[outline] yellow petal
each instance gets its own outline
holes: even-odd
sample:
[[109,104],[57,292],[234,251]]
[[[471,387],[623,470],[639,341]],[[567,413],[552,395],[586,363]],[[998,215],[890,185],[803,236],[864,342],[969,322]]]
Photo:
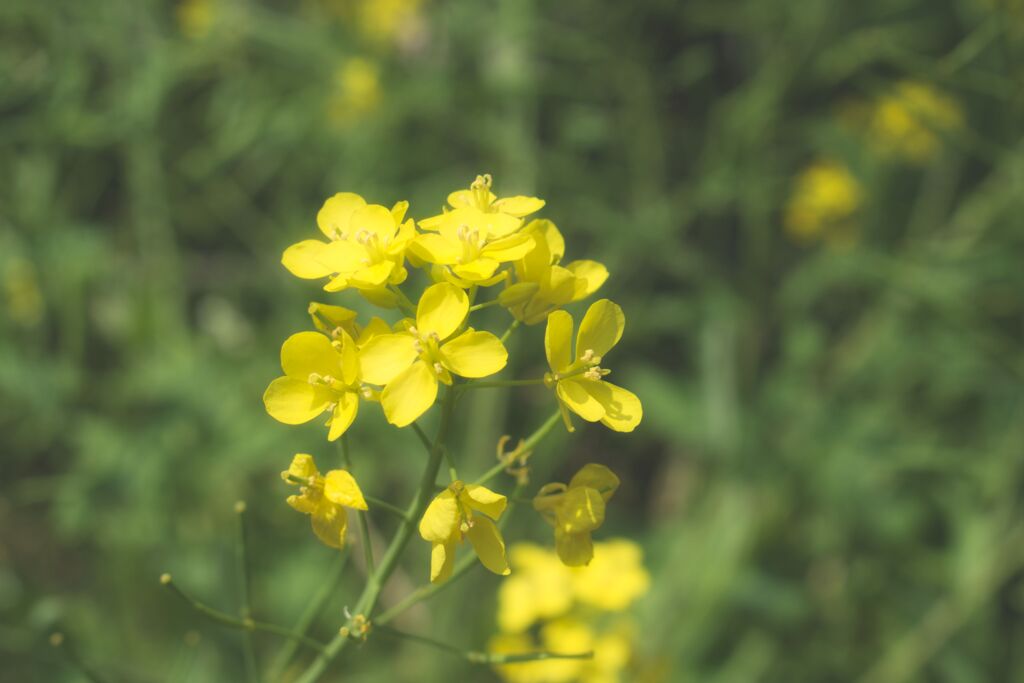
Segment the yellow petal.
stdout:
[[364,298],[372,304],[385,309],[397,308],[399,304],[399,298],[395,293],[383,287],[379,288],[360,289],[359,292]]
[[642,419],[642,406],[638,397],[630,391],[605,381],[584,380],[578,381],[588,393],[601,403],[606,413],[600,420],[606,426],[616,431],[623,432],[632,432]]
[[493,203],[493,208],[498,211],[518,217],[522,217],[538,211],[545,205],[545,201],[536,197],[518,196],[513,196],[500,199]]
[[482,513],[495,520],[499,518],[506,508],[507,500],[505,496],[492,491],[483,486],[474,484],[467,484],[464,489],[464,502],[469,508]]
[[363,347],[373,338],[382,334],[388,334],[393,331],[386,321],[379,317],[375,316],[362,329],[356,339],[357,347]]
[[457,534],[459,515],[457,498],[455,493],[450,489],[445,489],[432,500],[425,511],[419,523],[419,533],[423,539],[432,542],[446,542]]
[[389,255],[399,257],[417,235],[414,221],[410,219],[401,225],[386,251]]
[[499,531],[493,521],[482,515],[474,514],[471,525],[466,535],[482,564],[491,572],[501,575],[508,575],[510,571],[506,555],[504,542]]
[[316,466],[312,455],[303,453],[296,453],[293,458],[288,469],[284,474],[305,480],[312,476],[319,476],[319,471]]
[[338,240],[324,245],[317,258],[333,273],[349,273],[363,267],[366,260],[370,259],[370,254],[362,244],[348,240]]
[[392,238],[396,231],[397,225],[391,211],[380,205],[373,204],[361,207],[353,212],[350,221],[351,238],[360,239],[364,233],[375,236],[381,241]]
[[430,579],[432,583],[440,583],[445,581],[451,576],[454,566],[456,542],[450,542],[448,543],[434,543],[432,547],[431,558],[431,568]]
[[292,495],[287,497],[286,501],[288,505],[297,511],[306,514],[312,514],[318,510],[322,501],[314,499],[307,493],[299,495]]
[[493,333],[470,329],[441,346],[442,364],[452,372],[463,377],[472,378],[486,377],[499,371],[506,366],[508,354],[501,341]]
[[481,237],[489,239],[495,239],[509,235],[517,231],[522,224],[521,220],[508,214],[484,212],[474,207],[460,207],[446,214],[443,222],[440,227],[441,233],[451,235],[463,225],[471,231],[478,231]]
[[302,424],[315,418],[323,412],[332,400],[332,393],[323,386],[314,387],[307,382],[288,377],[280,377],[271,382],[263,396],[264,404],[269,415],[280,422],[293,425]]
[[414,346],[415,338],[410,333],[392,333],[378,333],[370,338],[359,351],[362,380],[371,384],[385,385],[408,367],[418,357]]
[[574,488],[587,487],[597,490],[605,501],[609,500],[620,485],[620,480],[608,467],[599,464],[589,463],[579,470],[570,480],[569,487]]
[[357,394],[351,391],[347,391],[338,395],[336,404],[329,425],[328,441],[335,441],[350,427],[357,415],[359,399]]
[[539,289],[539,285],[534,282],[519,282],[505,288],[498,296],[499,304],[504,307],[509,308],[523,305],[536,295]]
[[305,240],[288,247],[282,254],[281,262],[291,273],[297,277],[305,279],[316,279],[328,276],[335,271],[323,262],[323,257],[327,244],[318,240]]
[[446,340],[462,324],[468,314],[469,302],[466,293],[458,287],[449,283],[438,283],[427,288],[423,293],[417,306],[416,323],[420,335],[425,336],[436,333],[440,340]]
[[350,285],[360,289],[374,289],[379,288],[387,282],[395,267],[395,263],[389,260],[384,260],[370,266],[353,271],[349,276],[349,281]]
[[436,398],[438,387],[438,381],[432,369],[419,359],[388,383],[381,395],[381,404],[386,417],[390,423],[398,427],[404,427],[416,420],[432,406]]
[[572,301],[578,301],[596,292],[608,278],[609,274],[607,268],[599,262],[590,260],[578,260],[570,263],[565,266],[576,278]]
[[321,541],[330,547],[339,548],[344,547],[347,524],[347,515],[344,509],[337,505],[324,501],[311,515],[311,523],[314,532]]
[[528,234],[521,232],[489,242],[481,251],[482,255],[500,262],[506,262],[521,259],[533,250],[535,246],[534,239]]
[[625,324],[625,319],[621,307],[607,299],[601,299],[590,306],[581,322],[577,337],[576,350],[577,356],[584,354],[588,349],[593,351],[596,356],[603,357],[621,338]]
[[341,377],[343,383],[349,386],[356,386],[360,378],[360,369],[357,345],[353,339],[347,331],[341,330],[336,341],[335,347],[338,351],[340,355],[340,361],[342,370]]
[[350,218],[355,211],[365,205],[365,200],[357,194],[351,193],[338,193],[325,201],[317,215],[317,224],[321,231],[330,239],[337,239],[342,236],[348,236]]
[[281,350],[281,366],[287,376],[301,381],[308,382],[311,374],[328,375],[340,379],[342,374],[341,356],[326,336],[318,332],[306,331],[291,335],[283,344]]
[[317,302],[311,302],[308,307],[308,312],[318,330],[327,334],[340,327],[351,333],[354,328],[354,321],[357,316],[356,312],[340,306],[330,305]]
[[559,399],[571,410],[589,422],[595,422],[603,418],[605,414],[605,409],[601,402],[589,393],[582,385],[583,380],[573,378],[557,382],[556,390]]
[[438,234],[429,233],[419,235],[410,243],[409,250],[414,254],[426,262],[445,265],[457,263],[462,253],[460,245]]
[[598,490],[588,487],[576,487],[568,490],[556,511],[557,524],[556,528],[565,533],[577,533],[593,531],[603,524],[605,516],[605,502]]
[[397,225],[401,224],[404,219],[409,207],[409,201],[402,200],[394,204],[390,211],[395,224]]
[[451,266],[452,272],[459,277],[464,279],[471,283],[479,283],[493,276],[500,265],[499,261],[482,256],[465,264],[456,264]]
[[564,311],[555,311],[548,315],[545,336],[545,349],[547,360],[552,371],[557,372],[563,371],[573,362],[571,350],[571,342],[573,330],[573,321],[571,315]]
[[552,221],[542,219],[533,221],[527,226],[536,225],[534,229],[535,240],[539,241],[543,240],[546,245],[551,258],[550,263],[559,263],[565,254],[565,243],[564,238],[558,228]]
[[329,501],[343,506],[360,510],[367,510],[368,508],[362,493],[356,481],[349,471],[341,470],[331,470],[325,474],[324,495]]
[[562,532],[556,528],[555,535],[556,550],[561,561],[567,566],[574,567],[584,566],[590,563],[594,553],[592,539],[589,532],[575,534]]

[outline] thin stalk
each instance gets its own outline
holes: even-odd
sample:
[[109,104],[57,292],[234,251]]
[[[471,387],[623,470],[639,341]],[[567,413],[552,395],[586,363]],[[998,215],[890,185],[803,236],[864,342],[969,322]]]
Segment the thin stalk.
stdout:
[[521,324],[519,320],[513,320],[509,326],[499,339],[503,343],[505,343],[511,335],[514,330],[518,328]]
[[[238,537],[236,548],[236,562],[238,578],[240,584],[241,600],[240,616],[243,622],[252,620],[250,577],[248,558],[246,526],[245,522],[246,508],[245,501],[237,501],[235,505],[235,511],[237,515]],[[247,629],[242,633],[243,654],[248,681],[259,683],[260,679],[253,641],[252,632]]]
[[416,306],[397,285],[389,285],[388,289],[398,297],[399,301],[399,306],[408,314],[415,316],[416,310]]
[[484,664],[501,664],[556,659],[593,659],[593,651],[578,653],[566,654],[543,651],[528,653],[514,653],[504,654],[462,650],[449,644],[421,635],[408,633],[385,626],[377,625],[376,630],[384,635],[426,645],[473,663]]
[[364,493],[365,500],[376,508],[382,509],[388,512],[402,520],[407,520],[406,511],[399,507],[382,499]]
[[[371,540],[369,532],[367,513],[366,511],[357,511],[359,539],[363,549],[364,560],[367,573],[370,574],[374,571],[374,560]],[[351,472],[353,470],[348,441],[348,434],[343,434],[340,441],[340,446],[343,462],[347,470]]]
[[544,384],[544,378],[537,378],[533,379],[511,380],[497,380],[485,382],[477,382],[467,383],[461,386],[461,390],[489,388],[515,387],[522,386],[530,386]]
[[498,299],[494,299],[483,303],[472,305],[469,309],[470,312],[472,312],[480,310],[497,305],[499,303]]
[[[305,635],[324,607],[331,593],[335,590],[343,575],[349,554],[343,550],[336,557],[326,579],[321,583],[319,588],[302,612],[293,629],[294,633]],[[268,674],[268,680],[273,681],[278,681],[298,650],[299,641],[295,639],[289,639],[284,643],[272,662]]]
[[370,576],[353,612],[353,617],[312,662],[295,683],[312,683],[320,678],[327,667],[350,641],[349,635],[355,625],[355,617],[364,617],[372,613],[384,584],[396,568],[400,556],[413,534],[415,523],[423,514],[433,494],[435,480],[443,458],[443,446],[449,430],[454,404],[455,392],[449,388],[443,401],[440,425],[417,491],[407,513],[407,519],[400,525],[375,572]]
[[260,631],[274,634],[286,638],[298,641],[310,648],[322,653],[325,648],[323,644],[311,638],[278,625],[249,619],[243,620],[209,606],[186,594],[172,579],[171,575],[165,573],[160,578],[160,582],[199,613],[212,621],[228,627],[252,631]]
[[[561,411],[556,411],[532,434],[515,450],[519,453],[525,452],[534,448],[561,420]],[[485,483],[505,470],[512,464],[508,458],[503,460],[480,476],[475,483],[480,484]]]
[[414,590],[399,602],[374,619],[374,625],[378,626],[386,624],[415,605],[432,597],[452,584],[466,574],[468,570],[478,563],[475,554],[471,553],[463,556],[457,561],[451,576],[446,581],[439,583],[427,583]]

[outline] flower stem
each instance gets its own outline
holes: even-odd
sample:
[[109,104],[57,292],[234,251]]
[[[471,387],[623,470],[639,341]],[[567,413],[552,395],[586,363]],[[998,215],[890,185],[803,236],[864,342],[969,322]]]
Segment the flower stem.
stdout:
[[501,343],[505,343],[506,342],[514,330],[518,328],[521,324],[519,320],[513,320],[509,326],[500,338]]
[[398,603],[385,611],[373,621],[375,626],[386,624],[416,604],[432,597],[439,592],[451,585],[471,568],[477,564],[476,554],[467,554],[458,559],[451,575],[447,580],[440,583],[428,583],[421,586],[409,594]]
[[412,302],[398,286],[389,284],[388,289],[398,297],[399,301],[399,305],[406,313],[415,316],[416,311],[416,307]]
[[[459,478],[455,467],[449,450],[445,447],[444,454],[445,462],[448,468],[451,481],[455,481]],[[412,426],[423,444],[429,453],[434,447],[420,426],[414,422]]]
[[[556,411],[532,434],[517,447],[514,453],[517,456],[534,448],[553,428],[561,420],[561,415],[560,411]],[[477,479],[475,483],[480,484],[485,483],[508,468],[511,463],[511,457],[504,457],[499,463],[487,471]]]
[[499,303],[498,299],[494,299],[486,302],[474,305],[470,307],[469,311],[472,312],[480,310],[497,305]]
[[[246,511],[246,503],[240,500],[236,502],[234,509],[237,515],[238,539],[236,546],[236,563],[241,595],[241,603],[240,614],[243,622],[251,621],[252,615],[251,604],[250,573],[248,563],[247,538],[245,521]],[[243,653],[248,680],[254,683],[259,683],[260,679],[251,630],[246,629],[242,634],[243,644]]]
[[460,390],[490,388],[512,387],[525,386],[530,386],[544,384],[544,378],[537,378],[535,379],[509,380],[497,380],[485,382],[473,382],[462,385]]
[[496,664],[533,661],[552,659],[590,659],[594,656],[592,651],[569,654],[555,653],[543,651],[528,653],[503,654],[474,651],[465,651],[446,643],[425,636],[403,632],[387,626],[377,625],[376,630],[381,633],[393,637],[423,644],[474,663],[485,664]]
[[[366,511],[357,511],[358,523],[358,528],[360,543],[363,547],[364,560],[368,574],[372,573],[374,569],[374,561]],[[348,434],[343,434],[341,438],[341,452],[344,465],[352,473],[352,464],[348,441]]]

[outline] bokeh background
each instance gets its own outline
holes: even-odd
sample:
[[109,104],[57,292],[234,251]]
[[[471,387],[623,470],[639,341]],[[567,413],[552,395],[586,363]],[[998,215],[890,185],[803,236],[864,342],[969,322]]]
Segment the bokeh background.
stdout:
[[[499,194],[537,194],[568,240],[568,257],[601,259],[613,274],[601,292],[624,306],[629,325],[611,363],[618,381],[643,398],[646,419],[632,436],[589,425],[570,438],[556,432],[534,455],[534,483],[565,478],[587,461],[609,463],[624,480],[598,539],[627,538],[641,546],[650,587],[622,613],[630,635],[618,668],[559,680],[729,683],[755,681],[1024,681],[1024,293],[1024,4],[1016,0],[700,0],[639,2],[478,0],[84,0],[73,2],[4,1],[0,15],[0,681],[78,681],[67,646],[104,681],[244,681],[239,633],[207,622],[157,584],[161,571],[216,608],[238,611],[235,500],[247,500],[254,611],[263,620],[291,625],[336,561],[288,506],[278,473],[297,450],[336,459],[319,425],[288,428],[267,417],[259,400],[286,335],[306,327],[310,299],[356,306],[357,296],[327,295],[279,266],[281,249],[313,234],[316,209],[334,191],[353,191],[384,205],[408,198],[417,218],[437,214],[447,193],[490,171]],[[485,649],[496,628],[498,578],[478,569],[396,623],[466,648]],[[325,681],[499,680],[498,674],[413,643],[375,639],[346,653]],[[396,502],[406,500],[423,460],[418,443],[367,409],[351,435],[363,488]],[[480,392],[456,451],[470,473],[491,466],[498,436],[528,434],[554,407],[548,392]],[[312,632],[327,640],[363,583],[355,556]],[[426,547],[417,539],[382,599],[386,606],[426,579]],[[542,371],[541,330],[517,332],[512,352],[518,377]],[[521,510],[508,529],[508,539],[550,544],[548,528]],[[281,641],[259,635],[257,656],[271,661]],[[384,543],[394,523],[374,518],[373,533]],[[65,648],[49,647],[53,631],[65,633]]]

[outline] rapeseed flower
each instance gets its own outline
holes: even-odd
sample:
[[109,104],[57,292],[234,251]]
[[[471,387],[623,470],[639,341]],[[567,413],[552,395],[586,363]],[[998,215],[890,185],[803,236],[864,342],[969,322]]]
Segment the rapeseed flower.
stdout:
[[512,574],[499,586],[497,619],[500,630],[506,633],[522,633],[539,621],[552,619],[567,613],[573,605],[573,573],[550,549],[528,543],[518,543],[509,548],[508,555]]
[[507,362],[507,351],[499,339],[491,333],[470,328],[460,332],[469,312],[469,299],[463,290],[449,283],[438,283],[426,288],[418,303],[415,321],[406,321],[404,331],[376,335],[359,351],[363,380],[371,384],[384,386],[380,399],[386,418],[394,425],[403,427],[413,422],[432,406],[436,398],[439,383],[453,384],[452,374],[473,379],[484,377],[502,370]]
[[505,496],[498,494],[482,486],[454,481],[430,503],[419,523],[419,531],[422,538],[432,544],[430,580],[435,583],[443,582],[451,576],[457,547],[468,538],[481,563],[495,574],[506,575],[510,573],[503,539],[495,523],[506,508],[507,500]]
[[356,344],[347,331],[339,330],[338,337],[333,341],[319,332],[305,331],[292,335],[283,343],[281,351],[281,365],[285,374],[271,382],[264,394],[263,400],[268,413],[282,423],[296,425],[310,421],[325,412],[330,412],[328,440],[333,441],[343,434],[356,417],[360,395],[368,395],[361,385]]
[[347,508],[362,510],[368,509],[359,486],[351,474],[344,470],[331,470],[322,476],[310,454],[296,454],[288,470],[282,472],[282,477],[286,482],[300,486],[300,494],[287,497],[287,503],[296,510],[310,516],[313,531],[325,545],[341,549],[344,545],[347,526]]
[[573,595],[580,604],[608,612],[621,612],[627,609],[650,589],[650,576],[643,563],[643,550],[636,542],[626,539],[613,539],[595,544],[594,556],[589,566],[572,570]]
[[808,241],[822,237],[841,240],[852,231],[852,219],[862,203],[862,189],[860,184],[845,165],[831,160],[821,160],[807,167],[797,178],[785,210],[784,223],[787,232],[794,238],[801,241]]
[[327,105],[329,120],[340,127],[346,127],[364,119],[379,107],[382,96],[380,81],[380,68],[374,61],[361,57],[353,57],[343,61],[335,70],[333,83]]
[[533,501],[533,506],[554,529],[555,545],[559,557],[565,565],[575,567],[588,565],[594,554],[591,533],[603,524],[605,516],[605,504],[612,498],[620,483],[619,478],[606,466],[591,463],[586,465],[573,476],[568,485],[561,483],[550,483],[543,486]]
[[545,377],[545,384],[555,389],[565,425],[570,432],[574,430],[569,414],[570,410],[589,422],[599,422],[616,431],[632,432],[642,419],[642,404],[636,395],[603,379],[610,371],[599,366],[605,355],[619,342],[625,325],[625,319],[621,308],[610,300],[601,299],[590,306],[581,322],[573,352],[572,337],[574,324],[572,316],[564,311],[555,311],[548,316],[545,338],[546,355],[551,371]]
[[963,122],[962,110],[956,101],[925,82],[905,80],[897,83],[891,91],[882,96],[875,102],[869,122],[868,135],[872,143],[881,154],[898,156],[912,163],[922,164],[932,159],[941,148],[943,135],[962,126]]

